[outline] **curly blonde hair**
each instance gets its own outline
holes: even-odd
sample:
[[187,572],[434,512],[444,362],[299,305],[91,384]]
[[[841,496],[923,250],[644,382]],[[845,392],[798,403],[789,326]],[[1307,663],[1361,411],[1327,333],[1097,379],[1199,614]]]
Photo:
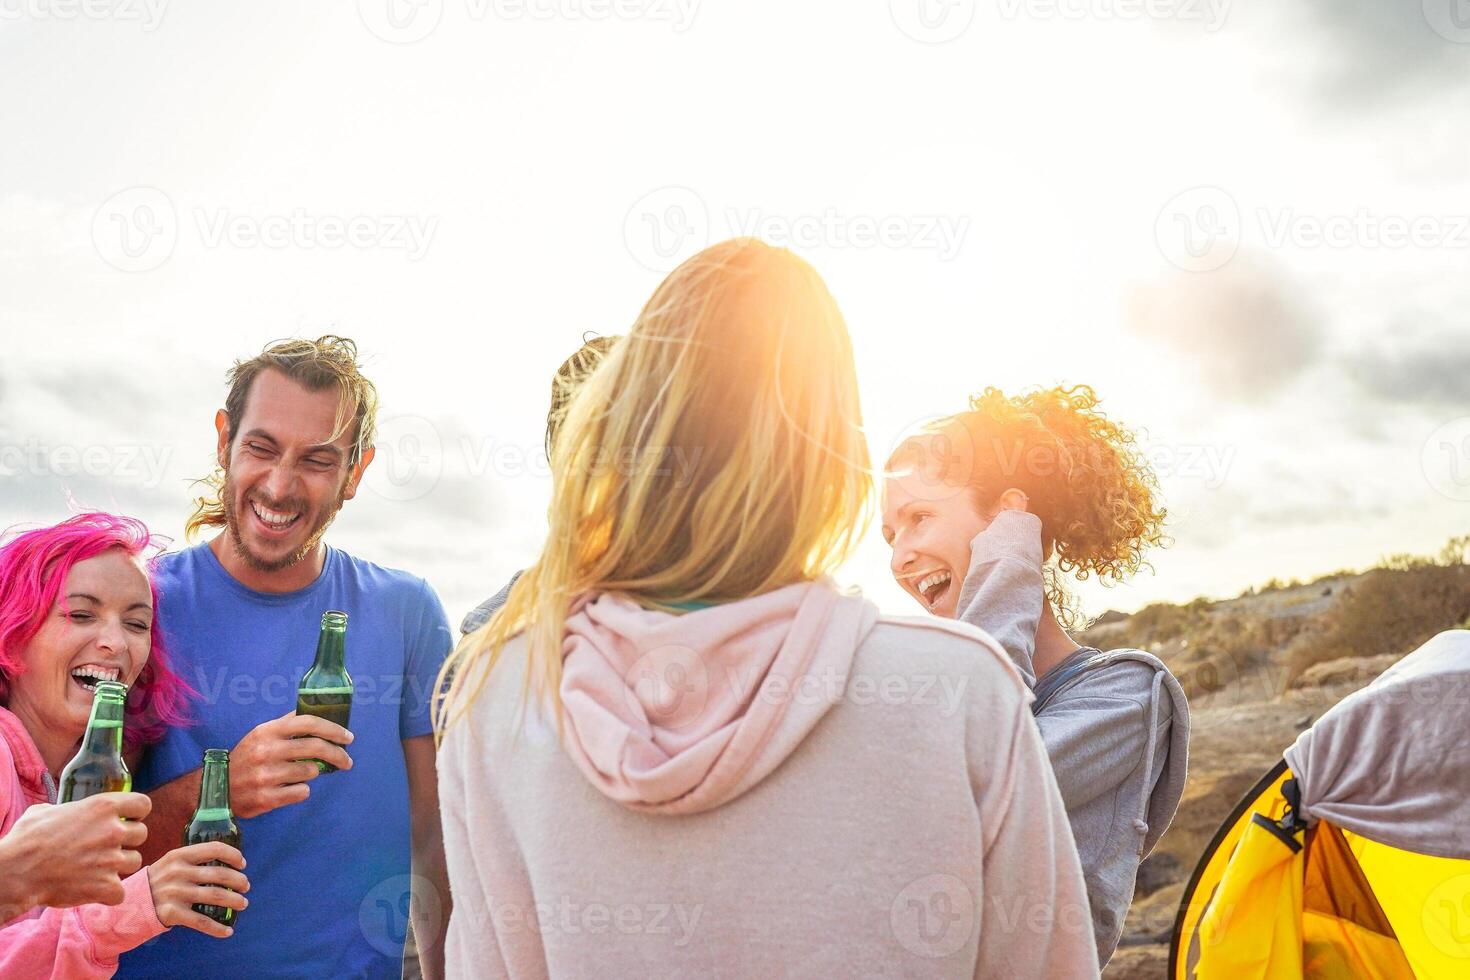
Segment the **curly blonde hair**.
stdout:
[[970,398],[969,410],[940,420],[927,427],[940,478],[971,491],[981,509],[989,509],[1007,488],[1018,488],[1029,497],[1028,509],[1041,519],[1043,552],[1048,560],[1046,590],[1063,626],[1080,626],[1083,617],[1061,578],[1084,580],[1094,575],[1106,584],[1120,583],[1148,564],[1143,556],[1148,547],[1169,543],[1163,529],[1166,517],[1153,468],[1139,451],[1134,433],[1097,410],[1099,399],[1090,385],[1039,389],[1010,397],[993,386]]

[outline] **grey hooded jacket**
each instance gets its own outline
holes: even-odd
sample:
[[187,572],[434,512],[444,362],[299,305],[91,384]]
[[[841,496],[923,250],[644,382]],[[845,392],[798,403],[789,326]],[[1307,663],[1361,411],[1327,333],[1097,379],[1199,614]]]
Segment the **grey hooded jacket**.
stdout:
[[[1082,864],[1101,964],[1105,964],[1117,946],[1134,890],[1139,865],[1165,831],[1177,810],[1185,783],[1190,725],[1188,703],[1178,682],[1163,663],[1145,651],[1125,649],[1104,653],[1099,661],[1067,680],[1041,705],[1036,719],[1060,788]],[[1028,512],[1005,510],[973,541],[970,567],[961,588],[957,618],[987,631],[1006,650],[1033,688],[1043,687],[1080,659],[1098,657],[1098,651],[1084,647],[1037,679],[1032,661],[1044,600],[1040,519]]]

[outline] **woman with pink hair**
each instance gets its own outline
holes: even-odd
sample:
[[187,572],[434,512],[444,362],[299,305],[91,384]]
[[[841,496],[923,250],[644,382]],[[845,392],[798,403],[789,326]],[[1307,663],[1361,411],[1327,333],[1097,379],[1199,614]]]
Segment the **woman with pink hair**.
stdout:
[[[188,688],[170,669],[155,609],[157,597],[144,560],[152,538],[146,526],[131,518],[95,512],[79,514],[56,525],[19,534],[0,548],[0,838],[7,834],[30,806],[55,802],[57,779],[85,733],[97,680],[116,680],[129,687],[124,726],[125,753],[133,753],[184,720]],[[220,842],[180,848],[123,879],[121,904],[32,909],[0,929],[0,976],[72,978],[111,977],[120,954],[179,924],[223,939],[233,931],[190,908],[196,903],[245,908],[241,852]]]

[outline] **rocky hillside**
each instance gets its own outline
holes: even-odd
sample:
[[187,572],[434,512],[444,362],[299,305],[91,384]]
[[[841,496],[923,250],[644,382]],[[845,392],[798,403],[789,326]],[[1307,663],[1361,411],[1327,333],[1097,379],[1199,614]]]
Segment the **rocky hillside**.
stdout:
[[1183,888],[1203,849],[1225,815],[1293,740],[1327,709],[1444,628],[1470,627],[1470,565],[1465,562],[1467,538],[1458,538],[1435,558],[1396,556],[1365,573],[1337,573],[1309,583],[1274,584],[1229,600],[1152,605],[1128,617],[1110,612],[1078,639],[1102,649],[1130,646],[1153,651],[1173,669],[1190,695],[1193,723],[1189,780],[1176,820],[1140,869],[1138,888],[1121,945],[1103,975],[1111,980],[1155,980],[1166,975],[1168,939]]

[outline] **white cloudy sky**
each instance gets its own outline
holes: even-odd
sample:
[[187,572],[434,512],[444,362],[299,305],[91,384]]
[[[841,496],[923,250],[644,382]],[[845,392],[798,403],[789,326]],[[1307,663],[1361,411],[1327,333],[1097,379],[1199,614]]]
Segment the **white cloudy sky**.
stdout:
[[[828,0],[387,0],[189,4],[147,0],[0,0],[0,524],[60,519],[74,500],[131,512],[178,536],[188,508],[188,479],[207,471],[226,366],[278,336],[341,332],[359,340],[384,398],[385,436],[369,491],[346,508],[331,539],[361,555],[427,575],[455,618],[536,553],[548,485],[537,462],[550,372],[587,331],[622,331],[668,266],[711,240],[751,230],[805,254],[828,279],[850,322],[875,456],[914,420],[958,409],[980,387],[1090,382],[1114,416],[1145,430],[1160,466],[1176,544],[1129,587],[1085,594],[1091,610],[1235,592],[1255,582],[1370,563],[1388,551],[1429,551],[1470,524],[1469,316],[1470,270],[1470,31],[1450,16],[1453,0],[1309,0],[1286,9],[1265,0]],[[905,610],[876,530],[845,575],[893,610]]]

